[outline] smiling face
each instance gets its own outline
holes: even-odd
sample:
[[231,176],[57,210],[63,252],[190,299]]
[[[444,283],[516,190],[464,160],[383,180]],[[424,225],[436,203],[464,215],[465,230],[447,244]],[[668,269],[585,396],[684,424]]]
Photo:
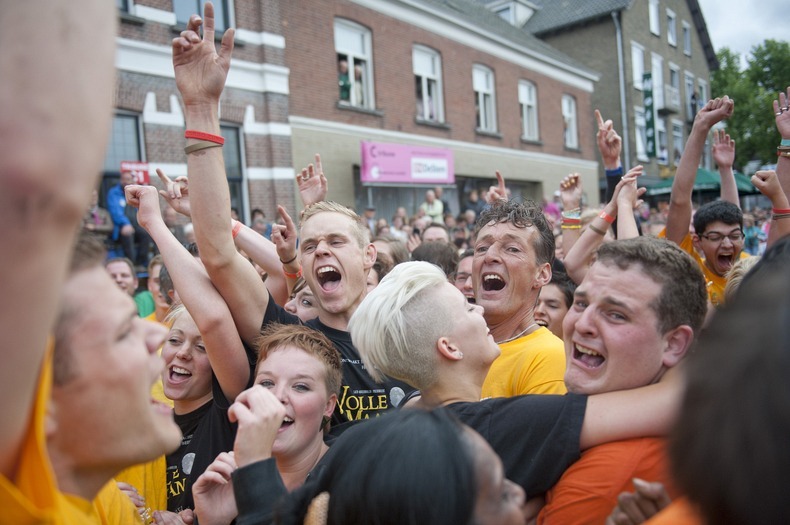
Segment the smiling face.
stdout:
[[462,292],[469,302],[474,303],[476,302],[472,282],[473,258],[471,255],[460,260],[454,278],[454,285]]
[[521,319],[530,315],[541,287],[551,279],[551,269],[548,263],[538,264],[533,243],[538,234],[535,227],[520,228],[508,222],[500,222],[482,226],[476,240],[472,274],[477,303],[485,308],[485,317],[491,327],[511,319]]
[[163,326],[138,318],[134,300],[118,289],[101,265],[78,272],[68,279],[63,291],[64,318],[63,337],[58,339],[57,345],[64,344],[68,360],[67,376],[52,389],[58,427],[54,439],[58,440],[60,449],[67,451],[75,466],[86,469],[102,465],[119,470],[140,462],[145,462],[176,449],[181,442],[181,432],[173,420],[171,408],[152,399],[150,391],[165,365],[156,352],[166,332]]
[[107,271],[119,288],[129,295],[133,297],[138,286],[138,279],[132,268],[124,260],[117,260],[108,263],[106,266]]
[[[743,246],[743,235],[739,241],[733,242],[728,236],[741,232],[739,225],[735,224],[726,224],[721,221],[714,221],[707,225],[703,234],[694,236],[694,245],[704,254],[706,266],[716,275],[725,276],[732,266],[740,257]],[[707,236],[721,237],[720,241],[710,241]]]
[[534,315],[536,323],[547,328],[555,335],[560,338],[563,338],[563,320],[569,309],[565,299],[565,295],[558,285],[549,283],[541,289]]
[[367,273],[375,261],[376,253],[375,248],[371,243],[362,248],[354,231],[355,225],[351,218],[340,213],[326,211],[312,216],[303,223],[301,230],[301,259],[305,279],[315,295],[321,310],[330,316],[349,317],[366,293],[367,285],[366,281]]
[[188,413],[198,408],[212,399],[212,370],[202,338],[191,315],[185,310],[175,319],[165,341],[162,350],[162,356],[165,360],[166,368],[163,374],[164,393],[168,398],[173,400],[176,413],[181,414]]
[[322,417],[331,417],[338,396],[329,393],[326,380],[327,374],[325,364],[317,357],[295,346],[286,346],[271,351],[266,358],[258,364],[256,372],[256,383],[270,389],[286,409],[286,416],[279,430],[273,446],[272,452],[275,457],[290,458],[298,457],[310,448],[323,445]]
[[597,262],[592,265],[582,283],[576,290],[573,305],[565,317],[563,325],[567,367],[564,380],[569,391],[575,393],[592,394],[640,387],[656,382],[668,367],[674,366],[680,358],[673,353],[669,343],[672,330],[662,335],[658,328],[658,318],[653,306],[659,298],[661,286],[645,274],[639,265],[631,265],[627,270]]

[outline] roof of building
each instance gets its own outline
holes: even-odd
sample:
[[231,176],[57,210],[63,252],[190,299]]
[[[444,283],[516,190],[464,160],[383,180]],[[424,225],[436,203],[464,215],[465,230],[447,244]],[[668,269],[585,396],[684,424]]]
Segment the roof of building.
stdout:
[[[547,33],[564,31],[576,26],[594,21],[603,18],[609,18],[611,13],[628,9],[635,0],[530,0],[538,8],[524,26],[527,31],[539,37]],[[711,70],[718,69],[719,65],[698,0],[687,0],[692,19],[699,36],[708,65]],[[482,5],[487,5],[498,0],[477,0]]]
[[585,76],[598,76],[598,73],[582,63],[549,45],[532,34],[510,24],[475,0],[421,0],[424,4],[429,5],[438,12],[462,19],[490,33],[507,40],[516,45],[526,48],[535,53],[536,57],[543,57],[566,64],[571,69]]

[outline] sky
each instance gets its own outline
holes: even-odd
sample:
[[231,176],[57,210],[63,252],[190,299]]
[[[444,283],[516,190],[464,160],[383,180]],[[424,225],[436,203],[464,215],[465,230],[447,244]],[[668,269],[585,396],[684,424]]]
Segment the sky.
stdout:
[[728,47],[733,51],[742,55],[749,54],[753,47],[760,44],[769,39],[784,41],[790,41],[790,30],[787,25],[789,1],[785,0],[699,0],[713,46],[717,52],[724,47]]

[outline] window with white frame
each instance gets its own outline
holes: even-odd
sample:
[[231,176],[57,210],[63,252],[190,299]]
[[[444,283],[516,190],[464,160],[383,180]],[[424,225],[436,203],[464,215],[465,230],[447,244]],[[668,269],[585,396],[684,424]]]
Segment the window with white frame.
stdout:
[[113,116],[110,140],[106,150],[104,165],[104,171],[109,172],[120,172],[121,161],[139,161],[143,159],[142,154],[142,132],[139,115],[130,113],[119,113]]
[[225,140],[223,148],[223,155],[227,180],[230,192],[231,207],[236,209],[241,217],[245,217],[244,208],[243,183],[243,142],[240,128],[238,126],[221,124],[221,134]]
[[664,88],[664,81],[663,58],[660,54],[652,53],[652,69],[651,67],[653,88],[654,106],[656,108],[665,108]]
[[370,30],[353,22],[343,19],[335,19],[334,26],[334,38],[338,72],[339,102],[342,104],[371,109],[375,107],[373,100],[372,42]]
[[564,144],[567,149],[579,149],[578,132],[578,121],[576,99],[572,96],[567,94],[562,96],[562,109],[564,137]]
[[434,122],[444,122],[443,110],[441,57],[435,50],[422,46],[414,46],[413,51],[413,70],[415,78],[416,116],[418,120]]
[[659,4],[659,0],[649,0],[649,24],[651,33],[655,35],[660,35],[660,23]]
[[670,107],[680,109],[681,107],[680,84],[680,68],[676,64],[670,63],[669,66],[669,79],[666,96],[669,100],[667,102]]
[[518,94],[522,120],[522,139],[534,141],[539,140],[538,118],[537,107],[537,95],[535,83],[523,80],[518,83]]
[[691,27],[689,23],[683,20],[682,25],[683,51],[686,56],[691,56]]
[[482,65],[474,65],[473,70],[473,87],[475,95],[476,126],[479,131],[492,132],[497,132],[497,127],[495,108],[495,98],[494,75],[492,70]]
[[[178,23],[186,25],[189,21],[189,17],[193,14],[203,15],[203,8],[207,0],[173,0],[173,9]],[[215,30],[220,36],[228,27],[233,27],[234,23],[232,19],[232,0],[213,0],[215,20]]]
[[709,99],[708,88],[707,84],[703,79],[698,79],[698,109],[706,104]]
[[666,123],[663,118],[659,118],[655,119],[657,139],[657,163],[663,165],[667,165],[669,161],[668,140],[667,136]]
[[684,142],[683,137],[683,126],[682,122],[673,119],[672,124],[672,146],[673,144],[672,153],[673,165],[677,166],[683,153]]
[[632,41],[631,45],[632,67],[633,85],[637,90],[641,91],[643,86],[644,62],[645,50],[642,46]]
[[116,0],[116,6],[120,12],[127,13],[129,13],[131,9],[133,0]]
[[693,118],[696,114],[699,95],[695,89],[694,76],[687,71],[684,75],[685,90],[686,100],[688,104],[687,109],[689,120]]
[[666,12],[667,16],[667,40],[669,45],[677,47],[677,37],[676,16],[675,12],[669,9],[668,8]]
[[635,132],[636,156],[638,161],[643,162],[647,162],[650,160],[647,156],[647,148],[646,123],[644,109],[640,107],[634,107],[635,124],[634,128]]

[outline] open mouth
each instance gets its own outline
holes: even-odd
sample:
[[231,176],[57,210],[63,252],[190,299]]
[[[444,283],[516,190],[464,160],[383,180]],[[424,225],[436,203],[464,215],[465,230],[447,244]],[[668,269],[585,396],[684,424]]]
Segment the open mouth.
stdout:
[[733,259],[734,259],[733,254],[722,254],[717,256],[717,260],[719,267],[726,269],[730,269],[734,262]]
[[573,356],[575,360],[580,362],[589,368],[596,368],[601,366],[605,360],[603,356],[594,350],[575,344],[574,349]]
[[294,421],[293,419],[287,416],[285,416],[282,423],[280,428],[281,430],[289,427],[293,425]]
[[338,270],[330,266],[323,266],[316,271],[318,283],[324,291],[334,291],[340,284],[341,280],[341,276]]
[[188,380],[192,375],[192,373],[185,369],[174,365],[170,367],[169,372],[169,378],[171,382],[175,383],[179,383]]
[[540,318],[540,319],[536,317],[535,319],[535,323],[539,325],[539,326],[546,327],[548,326],[548,322],[544,319]]
[[497,274],[489,273],[483,275],[482,280],[482,287],[484,291],[497,291],[501,290],[505,287],[506,283],[502,277]]

